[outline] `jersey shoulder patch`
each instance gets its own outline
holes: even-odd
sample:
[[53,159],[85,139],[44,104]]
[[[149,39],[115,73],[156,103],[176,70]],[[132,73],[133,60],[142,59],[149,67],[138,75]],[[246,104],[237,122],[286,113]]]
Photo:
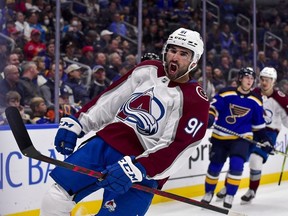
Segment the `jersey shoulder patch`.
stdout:
[[282,91],[278,90],[274,90],[273,94],[270,96],[272,97],[279,103],[282,108],[283,106],[284,111],[285,109],[287,116],[288,114],[288,98]]

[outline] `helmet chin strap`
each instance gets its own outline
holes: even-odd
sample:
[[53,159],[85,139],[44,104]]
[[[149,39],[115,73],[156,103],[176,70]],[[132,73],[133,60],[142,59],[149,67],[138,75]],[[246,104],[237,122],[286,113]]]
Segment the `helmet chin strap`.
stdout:
[[[196,63],[194,66],[189,69],[183,74],[175,79],[175,81],[180,79],[185,76],[193,70],[197,65]],[[193,64],[193,63],[194,62],[190,63]]]

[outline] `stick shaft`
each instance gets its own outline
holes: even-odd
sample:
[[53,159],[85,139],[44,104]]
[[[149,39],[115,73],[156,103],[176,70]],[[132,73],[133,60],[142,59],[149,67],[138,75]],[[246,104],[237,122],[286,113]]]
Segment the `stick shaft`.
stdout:
[[[281,183],[283,174],[286,161],[287,156],[285,156],[283,160],[281,171],[279,178],[278,185],[282,184]],[[285,153],[287,154],[288,152],[288,144],[286,147]]]
[[[228,129],[218,125],[214,124],[213,126],[216,128],[228,133],[232,135],[238,136],[239,137],[247,141],[249,141],[249,142],[261,147],[261,146],[263,147],[265,146],[261,143],[254,140],[249,139],[242,135]],[[276,153],[286,157],[288,156],[287,151],[286,152],[286,153],[279,151],[275,149],[273,151]]]

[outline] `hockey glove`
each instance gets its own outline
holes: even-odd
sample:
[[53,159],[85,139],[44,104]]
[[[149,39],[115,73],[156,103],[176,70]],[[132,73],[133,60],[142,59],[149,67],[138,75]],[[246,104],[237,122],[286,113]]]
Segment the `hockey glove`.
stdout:
[[269,154],[273,155],[272,150],[273,152],[274,148],[272,144],[268,141],[264,141],[266,142],[261,143],[261,149],[268,153]]
[[103,180],[99,178],[99,183],[98,181],[99,186],[103,187],[103,188],[118,194],[122,194],[128,191],[132,184],[136,182],[141,182],[146,175],[146,171],[145,169],[139,162],[133,163],[133,161],[135,157],[133,156],[125,156],[115,164],[107,166],[107,168],[102,172],[104,175]]
[[60,153],[64,155],[68,155],[72,154],[76,145],[77,139],[81,137],[85,134],[82,130],[82,126],[78,120],[73,116],[68,116],[70,117],[65,117],[61,118],[59,127],[54,142],[56,150]]
[[272,141],[271,140],[268,136],[266,132],[266,129],[260,129],[262,130],[254,131],[254,140],[259,141],[261,144],[261,146],[259,146],[261,149],[269,154],[273,155],[274,146]]

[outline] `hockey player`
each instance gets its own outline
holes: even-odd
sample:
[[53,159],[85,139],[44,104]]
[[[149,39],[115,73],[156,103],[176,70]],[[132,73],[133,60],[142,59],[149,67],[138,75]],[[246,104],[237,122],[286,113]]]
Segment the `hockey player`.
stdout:
[[[170,175],[179,169],[179,164],[186,160],[204,136],[207,128],[209,104],[207,96],[196,82],[189,79],[189,72],[195,68],[203,52],[203,42],[198,32],[180,28],[171,34],[163,48],[162,65],[161,61],[148,60],[141,63],[110,86],[102,93],[82,108],[76,115],[62,118],[55,139],[55,148],[64,155],[70,155],[65,161],[101,172],[106,176],[102,179],[98,179],[58,167],[53,170],[50,175],[56,182],[50,189],[43,199],[41,210],[41,216],[69,216],[74,205],[88,195],[104,187],[102,206],[97,215],[110,215],[127,216],[144,215],[149,208],[153,195],[130,187],[135,182],[154,188],[161,188]],[[82,136],[92,130],[97,131],[95,136],[80,148],[73,152],[77,138]]]
[[[272,139],[272,144],[275,145],[278,134],[281,129],[281,123],[286,127],[288,127],[288,98],[285,94],[278,90],[274,89],[275,84],[277,79],[277,72],[274,68],[270,67],[264,67],[260,72],[260,88],[257,88],[253,91],[262,96],[263,101],[263,105],[265,112],[266,132],[268,136]],[[265,163],[272,148],[264,149],[253,145],[249,161],[250,171],[250,182],[248,191],[241,197],[241,204],[245,204],[250,203],[255,196],[257,190],[259,186],[261,177],[262,165]]]
[[[263,110],[262,101],[260,97],[251,91],[256,75],[252,68],[247,67],[240,70],[238,76],[238,87],[228,87],[221,90],[219,92],[212,100],[209,112],[209,120],[208,127],[211,127],[214,123],[215,118],[217,117],[216,124],[240,134],[249,139],[253,138],[253,130],[255,135],[260,138],[263,143],[265,140],[265,145],[269,145],[268,139],[265,135],[265,123],[263,115]],[[248,159],[250,142],[215,128],[214,128],[211,139],[212,146],[209,157],[210,161],[205,181],[205,194],[201,201],[206,203],[210,203],[213,197],[220,173],[225,162],[228,157],[230,158],[226,185],[227,193],[224,199],[223,206],[231,209],[234,197],[238,189],[243,171],[244,163]]]

